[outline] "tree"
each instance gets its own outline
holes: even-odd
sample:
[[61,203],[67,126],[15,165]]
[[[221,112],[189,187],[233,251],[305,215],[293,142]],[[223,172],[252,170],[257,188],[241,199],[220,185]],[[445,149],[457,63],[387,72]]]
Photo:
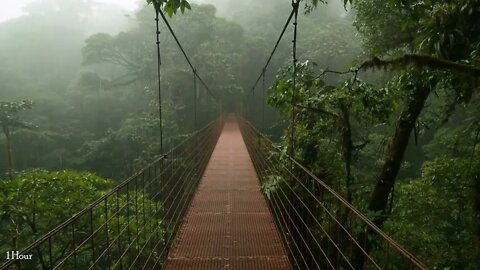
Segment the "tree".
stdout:
[[[343,4],[350,4],[355,14],[355,25],[363,40],[364,53],[371,57],[350,70],[357,72],[359,77],[369,77],[363,71],[372,69],[385,71],[370,79],[374,93],[383,88],[393,97],[394,110],[390,118],[373,120],[371,125],[366,127],[367,132],[378,132],[375,124],[385,126],[379,133],[386,138],[386,150],[381,150],[383,157],[375,159],[376,165],[363,166],[364,160],[359,162],[362,166],[354,166],[356,172],[374,180],[369,182],[373,189],[369,198],[362,197],[355,201],[363,202],[358,207],[365,210],[375,223],[381,228],[392,214],[394,206],[394,188],[405,180],[401,173],[412,159],[420,164],[425,161],[423,157],[413,157],[408,153],[413,141],[417,144],[421,135],[431,140],[436,128],[447,123],[459,105],[467,107],[475,96],[480,75],[479,60],[480,37],[478,36],[480,19],[479,0],[449,1],[416,1],[346,0]],[[311,103],[314,105],[303,110],[297,109],[298,122],[304,121],[296,130],[300,141],[311,136],[321,141],[324,137],[317,132],[313,125],[318,119],[331,117],[340,121],[330,121],[329,127],[345,121],[348,110],[332,111],[330,106],[326,111],[323,103]],[[274,97],[287,102],[282,109],[287,113],[291,111],[289,99],[282,96],[292,94],[284,80],[275,87],[285,90],[274,92]],[[303,92],[312,85],[305,86],[302,80],[309,77],[304,73],[299,76],[298,94],[298,103],[302,104],[304,96]],[[452,156],[463,166],[467,166],[466,152]],[[363,267],[363,254],[352,262],[358,269]],[[359,99],[366,93],[351,91],[354,100]],[[336,149],[337,156],[343,153],[343,160],[348,161],[347,151]],[[358,118],[352,117],[350,126],[354,126],[361,122]],[[477,197],[478,183],[472,182],[471,187]],[[323,1],[308,1],[311,9]],[[367,241],[366,250],[374,248],[371,241]],[[368,233],[357,236],[360,240],[369,237]],[[340,85],[337,81],[333,86],[340,93]],[[299,154],[309,147],[300,145]],[[439,161],[438,157],[429,157],[433,163]],[[369,110],[366,106],[358,110],[362,113]],[[349,125],[344,125],[343,129],[348,135]],[[476,202],[474,209],[478,209],[478,197],[471,203]],[[472,235],[478,239],[478,227]],[[370,105],[379,105],[383,102],[373,101]],[[322,153],[329,152],[332,148],[323,148]],[[378,170],[378,176],[371,173],[372,169]],[[478,115],[473,114],[472,118],[478,122]],[[468,211],[463,211],[463,215],[473,215]],[[330,140],[341,138],[329,135]],[[451,178],[458,181],[456,185],[461,185],[459,178]],[[468,106],[469,110],[475,107],[475,103]],[[415,150],[423,154],[425,149]],[[425,162],[423,167],[427,168],[429,163]],[[329,106],[339,103],[329,102]],[[479,157],[472,155],[473,161]],[[419,209],[425,206],[416,204]],[[472,178],[479,178],[473,173]],[[436,200],[443,200],[440,195]],[[339,71],[335,73],[350,73]],[[445,235],[450,232],[442,231]],[[307,96],[306,100],[313,100]]]
[[69,217],[95,199],[99,197],[107,190],[112,187],[112,181],[101,178],[91,173],[79,173],[72,171],[49,172],[45,171],[32,171],[21,174],[10,180],[0,182],[1,187],[0,200],[1,210],[0,214],[2,226],[2,249],[9,250],[21,250],[26,244],[31,242]]
[[432,160],[425,162],[421,170],[421,175],[415,179],[410,179],[398,187],[397,198],[392,219],[386,222],[385,226],[391,231],[395,231],[400,243],[409,247],[409,251],[413,253],[430,267],[440,269],[450,268],[455,269],[478,269],[478,253],[471,235],[475,229],[475,224],[477,220],[473,203],[466,203],[472,201],[471,188],[479,177],[480,159],[478,149],[473,157],[469,155],[464,158],[452,158],[444,156],[438,156]]
[[0,125],[2,128],[6,141],[6,149],[8,165],[8,174],[10,178],[13,177],[14,165],[12,145],[12,130],[22,128],[30,128],[33,126],[29,123],[21,120],[18,115],[23,110],[31,109],[33,104],[31,101],[26,100],[19,102],[0,102]]
[[[356,19],[355,24],[358,30],[363,35],[365,49],[372,55],[401,55],[397,58],[389,61],[381,61],[376,56],[360,65],[359,69],[382,68],[389,67],[400,68],[402,73],[398,77],[404,83],[397,85],[409,94],[395,126],[395,130],[384,158],[384,163],[369,204],[369,209],[380,214],[375,221],[381,226],[384,221],[389,198],[397,177],[409,139],[427,100],[430,94],[436,91],[437,86],[445,87],[445,83],[450,83],[449,88],[457,93],[457,97],[454,102],[460,103],[469,101],[476,86],[475,80],[479,77],[480,72],[476,66],[462,63],[478,63],[478,47],[480,43],[478,36],[478,0],[466,0],[454,4],[447,1],[408,1],[346,0],[344,4],[350,3],[356,11]],[[321,1],[311,0],[312,7],[317,6]],[[456,88],[455,82],[462,82],[460,87]],[[447,70],[452,73],[441,72]],[[380,15],[376,14],[381,10]]]
[[[480,43],[478,35],[478,16],[477,1],[460,1],[463,3],[449,4],[447,0],[440,3],[436,1],[394,1],[377,3],[384,6],[387,13],[391,11],[396,19],[400,24],[386,24],[378,22],[385,17],[367,17],[372,12],[371,6],[374,1],[355,1],[354,6],[358,11],[358,29],[370,42],[375,51],[386,53],[396,51],[400,53],[404,50],[414,53],[421,53],[445,59],[444,62],[456,62],[460,61],[475,62],[476,49]],[[404,76],[408,78],[404,83],[405,89],[410,93],[396,123],[395,132],[392,137],[384,159],[385,161],[376,185],[369,203],[369,210],[382,214],[374,220],[380,225],[384,222],[388,198],[392,191],[411,134],[429,96],[433,92],[440,86],[445,87],[445,81],[461,83],[448,85],[452,92],[456,92],[457,96],[453,103],[469,102],[475,87],[475,81],[464,76],[462,71],[453,67],[455,63],[452,63],[451,73],[439,73],[434,70],[445,68],[439,64],[440,60],[425,61],[423,66],[417,63],[423,59],[418,57],[409,63],[418,64],[423,71],[413,70],[407,71]],[[389,35],[385,32],[398,27],[400,32],[405,34],[392,38],[397,45],[385,46],[375,42]],[[372,32],[371,26],[375,27],[375,25],[381,25],[377,32]],[[475,70],[475,66],[471,66],[471,70]],[[414,81],[414,85],[406,83]],[[420,30],[414,33],[414,29]]]
[[[38,170],[21,173],[13,179],[0,181],[0,249],[5,250],[21,250],[66,220],[79,211],[85,208],[114,187],[112,180],[102,178],[90,172],[60,171],[51,172]],[[26,269],[51,269],[51,265],[55,265],[65,258],[65,255],[72,251],[72,233],[77,236],[77,245],[90,232],[89,227],[101,228],[105,223],[106,218],[111,217],[107,224],[109,234],[118,236],[123,233],[122,229],[128,228],[129,232],[140,232],[146,228],[154,228],[158,231],[157,235],[162,235],[163,226],[161,219],[139,215],[137,222],[132,222],[130,215],[136,211],[140,213],[149,209],[161,209],[161,203],[152,199],[153,194],[138,192],[128,194],[122,192],[112,196],[116,199],[105,200],[100,207],[91,210],[92,215],[79,215],[71,227],[58,231],[50,244],[50,252],[42,244],[31,252],[35,253],[33,260],[26,262]],[[80,269],[85,269],[91,266],[93,261],[90,242],[88,241],[77,246],[76,255],[76,266]],[[98,249],[108,241],[108,235],[97,232],[94,237]],[[138,240],[129,248],[131,252],[139,252],[146,240]],[[152,255],[156,260],[158,255],[149,249],[153,247],[149,245],[144,249],[141,260]],[[126,251],[114,245],[109,249],[110,254],[120,255]],[[74,267],[72,261],[63,262],[62,267],[70,270]],[[107,264],[101,260],[97,265]],[[122,241],[127,241],[125,236]]]

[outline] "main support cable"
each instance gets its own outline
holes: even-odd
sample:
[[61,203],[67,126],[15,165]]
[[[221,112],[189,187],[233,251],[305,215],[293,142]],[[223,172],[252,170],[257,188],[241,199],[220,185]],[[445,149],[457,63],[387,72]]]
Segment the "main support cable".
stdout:
[[163,13],[164,12],[160,12],[160,14],[162,18],[173,37],[181,51],[189,65],[192,70],[196,76],[212,98],[218,99],[218,98],[211,90],[208,86],[200,76],[194,67],[186,53],[183,47],[179,41],[176,35],[167,19]]
[[[258,77],[251,90],[252,94],[254,92],[257,85],[261,79],[262,77],[262,75],[269,65],[271,60],[277,49],[283,37],[285,32],[289,25],[295,13],[295,9],[293,9],[289,16],[281,33],[269,57],[265,65],[262,69],[262,71]],[[298,8],[297,11],[298,13]]]
[[160,41],[159,18],[159,14],[163,15],[160,9],[160,0],[159,2],[158,0],[153,2],[153,4],[155,8],[156,18],[155,16],[156,26],[156,32],[157,60],[157,65],[158,87],[158,101],[159,117],[159,121],[160,143],[160,153],[162,156],[164,152],[163,149],[163,129],[162,110],[162,106],[161,83],[161,62]]
[[294,15],[294,28],[293,49],[293,91],[291,103],[292,108],[290,136],[290,154],[293,158],[295,149],[295,132],[296,112],[295,108],[296,104],[296,82],[297,60],[298,62],[297,55],[297,35],[298,15],[298,11],[300,0],[292,0],[292,4]]
[[264,69],[262,73],[262,125],[263,133],[267,132],[266,131],[265,122],[265,101],[266,103],[265,96],[265,74],[266,70]]
[[193,69],[193,85],[194,89],[193,94],[194,94],[193,98],[194,106],[194,130],[197,130],[198,127],[197,122],[197,74],[195,69]]

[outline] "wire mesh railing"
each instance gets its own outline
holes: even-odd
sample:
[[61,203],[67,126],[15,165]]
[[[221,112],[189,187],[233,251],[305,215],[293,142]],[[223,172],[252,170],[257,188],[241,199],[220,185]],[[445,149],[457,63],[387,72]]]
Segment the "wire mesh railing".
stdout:
[[[169,152],[121,183],[109,192],[52,230],[1,265],[0,269],[161,269],[179,227],[215,146],[223,125],[223,119],[220,118],[195,133]],[[32,255],[30,260],[21,260],[27,255]]]
[[343,198],[308,170],[291,157],[281,151],[266,137],[257,130],[243,118],[240,122],[242,134],[262,185],[262,189],[265,195],[279,231],[289,254],[289,258],[294,269],[427,269],[418,259],[398,244]]

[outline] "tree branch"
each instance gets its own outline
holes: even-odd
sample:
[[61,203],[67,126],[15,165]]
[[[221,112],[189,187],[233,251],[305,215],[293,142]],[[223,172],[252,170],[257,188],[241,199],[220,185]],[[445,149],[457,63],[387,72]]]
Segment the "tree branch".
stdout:
[[434,57],[426,55],[406,54],[400,57],[388,60],[382,60],[377,57],[373,57],[373,58],[362,63],[358,68],[358,70],[365,70],[377,68],[389,68],[393,69],[395,68],[404,67],[408,65],[413,65],[419,67],[427,67],[440,70],[449,70],[470,75],[473,77],[480,77],[480,68],[471,65],[463,64]]
[[334,118],[338,118],[340,116],[336,114],[325,110],[320,108],[315,108],[308,106],[298,105],[295,107],[297,107],[304,110],[310,111],[314,111],[314,112],[330,116]]
[[350,69],[345,71],[341,71],[331,70],[328,68],[324,70],[315,78],[318,79],[329,73],[331,73],[341,75],[352,73],[355,73],[356,71],[356,69]]
[[104,90],[107,90],[121,86],[126,86],[131,84],[135,82],[139,79],[139,77],[136,73],[132,72],[122,75],[117,77],[111,80],[105,82],[105,84],[103,87]]

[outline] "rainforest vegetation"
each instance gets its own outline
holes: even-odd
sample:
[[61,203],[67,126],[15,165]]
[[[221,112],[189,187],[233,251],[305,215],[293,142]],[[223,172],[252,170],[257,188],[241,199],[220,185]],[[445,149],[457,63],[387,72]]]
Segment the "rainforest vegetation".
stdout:
[[[181,1],[167,0],[163,7],[185,50],[210,89],[200,86],[194,91],[198,96],[198,124],[193,119],[193,74],[165,25],[161,25],[162,81],[165,143],[167,150],[217,117],[219,107],[242,115],[292,155],[432,269],[480,269],[480,87],[480,0],[306,0],[301,2],[298,26],[298,61],[294,69],[292,63],[291,37],[284,38],[265,73],[265,121],[261,117],[264,103],[261,85],[252,89],[291,9],[290,1],[267,0],[261,1]],[[158,127],[157,66],[154,9],[142,1],[137,10],[128,14],[114,5],[94,4],[94,0],[37,0],[27,7],[25,15],[0,23],[0,124],[2,128],[0,166],[0,250],[21,249],[154,159],[159,153]],[[292,79],[293,69],[297,74],[295,88]],[[294,143],[288,136],[295,133]],[[209,90],[220,98],[215,100]]]

